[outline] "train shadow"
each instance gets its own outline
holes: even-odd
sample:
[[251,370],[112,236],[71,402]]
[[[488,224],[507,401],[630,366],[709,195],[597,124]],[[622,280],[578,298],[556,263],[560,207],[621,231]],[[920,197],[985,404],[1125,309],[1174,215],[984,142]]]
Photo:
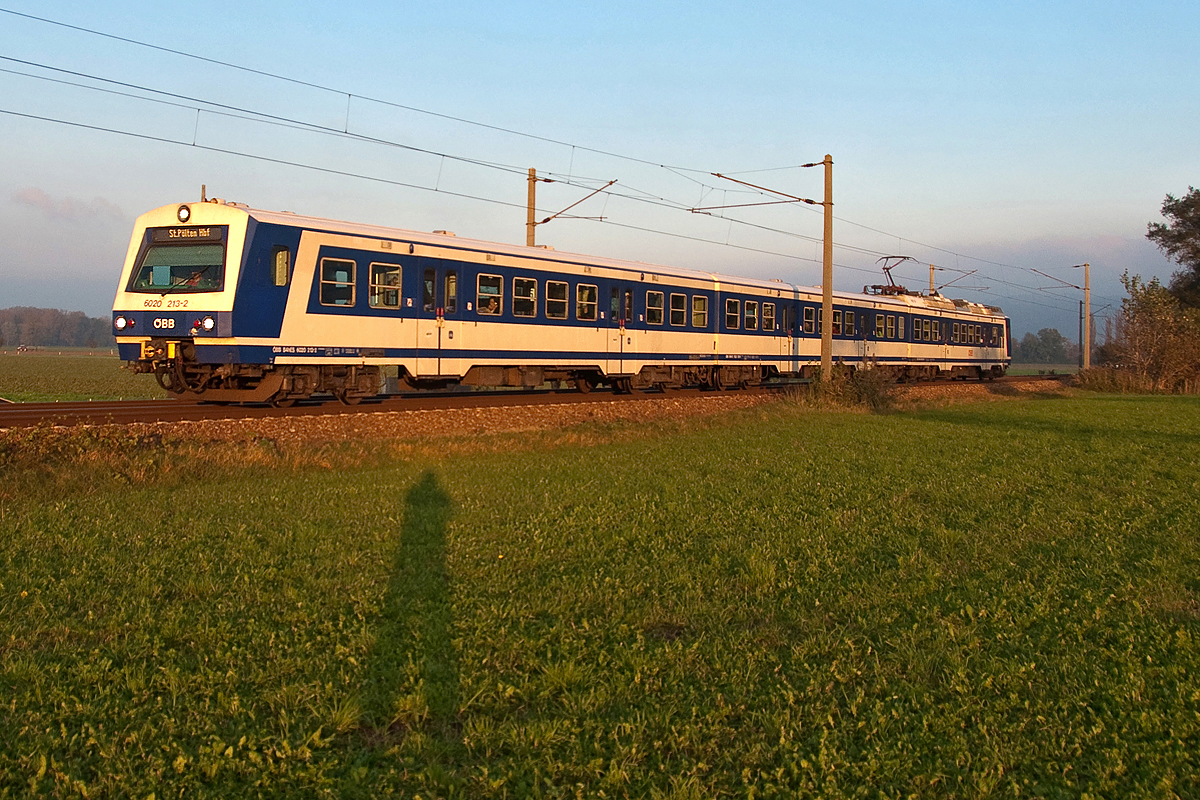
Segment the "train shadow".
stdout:
[[446,536],[452,513],[452,501],[432,472],[427,472],[405,497],[404,519],[388,589],[383,604],[381,626],[368,662],[363,689],[363,726],[358,730],[369,746],[387,748],[401,741],[411,731],[418,729],[448,744],[459,738],[456,733],[459,684],[457,656],[452,639],[452,596],[446,564]]

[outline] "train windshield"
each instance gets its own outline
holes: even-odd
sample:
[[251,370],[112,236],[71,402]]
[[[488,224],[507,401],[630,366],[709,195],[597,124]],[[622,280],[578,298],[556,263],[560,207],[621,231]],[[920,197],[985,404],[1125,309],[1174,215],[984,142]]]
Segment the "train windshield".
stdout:
[[213,292],[222,290],[224,275],[224,244],[189,244],[185,245],[152,245],[147,248],[129,286],[129,291],[162,293]]

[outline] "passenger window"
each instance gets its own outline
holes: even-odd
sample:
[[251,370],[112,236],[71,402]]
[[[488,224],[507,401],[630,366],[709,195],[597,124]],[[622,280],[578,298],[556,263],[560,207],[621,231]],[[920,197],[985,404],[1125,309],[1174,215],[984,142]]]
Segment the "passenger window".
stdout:
[[886,338],[890,339],[894,339],[896,334],[895,323],[895,317],[891,315],[888,315],[886,321]]
[[727,329],[734,330],[739,328],[740,309],[739,311],[740,301],[733,299],[727,299],[725,312],[726,316],[725,325]]
[[707,329],[708,300],[707,296],[701,295],[692,295],[692,326],[698,328]]
[[744,305],[744,328],[747,330],[758,330],[758,303],[755,301],[746,301]]
[[812,334],[815,330],[815,309],[811,307],[804,307],[804,319],[803,328],[805,333]]
[[686,326],[687,300],[686,295],[682,294],[672,294],[670,297],[670,324],[674,326]]
[[503,307],[503,280],[501,276],[480,274],[477,280],[477,313],[484,315],[501,315]]
[[849,336],[854,336],[856,332],[855,323],[855,313],[851,311],[846,311],[843,320],[844,333]]
[[445,278],[445,282],[444,307],[445,313],[451,314],[456,313],[457,305],[457,276],[456,271],[447,271]]
[[565,282],[547,281],[546,286],[546,317],[552,319],[567,319],[568,315],[569,289],[569,284]]
[[322,259],[319,297],[321,305],[340,306],[353,306],[355,301],[354,288],[355,262],[346,260],[326,258]]
[[646,320],[649,325],[662,325],[664,318],[664,292],[648,291],[646,295]]
[[881,339],[885,337],[885,316],[881,314],[875,314],[875,334],[876,338]]
[[832,333],[834,335],[841,335],[842,331],[842,312],[839,310],[833,310]]
[[399,308],[400,302],[401,268],[397,265],[371,263],[370,271],[369,306],[375,308]]
[[625,322],[633,322],[634,314],[633,290],[626,290],[624,296],[624,314],[622,318]]
[[903,317],[899,316],[897,319],[897,338],[903,340],[905,339],[905,322]]
[[960,334],[960,323],[953,323],[952,325],[951,342],[956,344],[959,342]]
[[529,317],[536,317],[536,294],[537,280],[524,278],[513,278],[513,299],[512,312],[514,316]]
[[424,270],[422,282],[422,293],[423,297],[422,304],[423,311],[428,312],[434,312],[436,300],[435,291],[436,273],[435,269],[429,268]]
[[609,319],[613,321],[617,320],[619,308],[619,291],[617,287],[612,287],[610,293],[610,310]]
[[576,319],[583,321],[595,321],[597,317],[598,295],[598,286],[579,284],[577,288],[577,296]]
[[764,303],[762,309],[762,331],[769,332],[776,330],[776,307],[774,303]]
[[290,274],[290,252],[286,246],[276,246],[272,252],[272,269],[273,281],[275,286],[287,286]]

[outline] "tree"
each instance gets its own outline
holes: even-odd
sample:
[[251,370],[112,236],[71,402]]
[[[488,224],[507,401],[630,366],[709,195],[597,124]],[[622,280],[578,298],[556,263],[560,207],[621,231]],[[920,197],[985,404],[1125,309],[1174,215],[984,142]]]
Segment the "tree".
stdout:
[[1070,364],[1078,357],[1078,346],[1066,339],[1056,328],[1042,328],[1037,334],[1027,333],[1018,345],[1014,354],[1014,360],[1025,363],[1050,364]]
[[1167,392],[1185,390],[1200,376],[1200,310],[1184,307],[1178,298],[1155,278],[1147,282],[1126,272],[1121,278],[1128,295],[1123,301],[1116,328],[1114,355],[1123,368],[1133,373],[1144,388]]
[[1169,285],[1169,292],[1187,307],[1200,308],[1200,191],[1190,185],[1187,194],[1180,198],[1167,194],[1161,209],[1162,216],[1168,220],[1167,224],[1149,222],[1146,236],[1166,255],[1184,268],[1173,275]]

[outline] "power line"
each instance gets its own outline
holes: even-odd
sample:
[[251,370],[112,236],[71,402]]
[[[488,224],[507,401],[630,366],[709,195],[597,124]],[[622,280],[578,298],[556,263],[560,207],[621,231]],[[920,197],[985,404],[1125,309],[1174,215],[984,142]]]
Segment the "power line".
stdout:
[[[294,167],[335,175],[354,178],[406,188],[421,190],[513,208],[525,209],[525,205],[482,196],[447,190],[396,180],[250,153],[118,129],[14,111],[0,108],[0,114],[124,136],[159,143],[193,148],[204,151],[256,160],[279,165]],[[801,256],[717,241],[662,230],[603,220],[587,220],[601,222],[623,228],[694,241],[725,246],[739,250],[775,256],[791,260],[821,262]],[[842,268],[864,272],[868,271],[848,265],[837,265]]]
[[[578,144],[505,127],[370,96],[342,90],[334,87],[213,58],[128,37],[121,36],[48,18],[0,7],[0,11],[18,17],[79,32],[202,62],[346,97],[348,103],[354,98],[390,107],[555,145],[572,148],[572,154],[577,149],[583,151],[667,170],[681,178],[697,184],[710,191],[716,192],[717,188],[693,176],[705,174],[709,171],[662,163],[651,160]],[[391,146],[509,172],[522,172],[521,168],[511,165],[505,165],[443,153],[400,143],[349,133],[348,127],[342,131],[297,120],[269,115],[264,113],[147,88],[52,67],[0,56],[8,60],[97,80],[190,100],[211,106],[253,115],[259,121],[274,120],[278,123],[332,135],[339,134],[362,141]],[[938,252],[1002,268],[1030,271],[1030,268],[999,262],[962,253],[897,235],[844,217],[834,217],[841,222],[882,235],[896,238]],[[251,157],[282,164],[304,167],[333,174],[345,175],[371,180],[371,177],[279,159],[275,159],[196,145],[200,149]],[[714,217],[761,230],[810,241],[818,241],[814,238],[746,221],[729,215],[713,215]],[[128,132],[28,115],[18,115],[32,118],[78,125],[96,130],[105,130],[126,135],[140,135]],[[1037,287],[1028,287],[984,274],[982,277],[1025,291],[1038,291]],[[883,255],[878,251],[843,243],[838,247],[855,252],[873,255]],[[799,165],[743,171],[735,174],[748,174],[758,172],[782,171],[799,167]],[[656,196],[657,202],[653,204],[671,208],[678,208],[684,205]],[[430,188],[402,182],[379,179],[395,185],[428,190]],[[648,203],[648,198],[617,194],[627,199]],[[148,136],[143,138],[179,144],[188,143]],[[468,195],[459,196],[475,199],[487,199]],[[843,267],[865,272],[871,271],[850,267]],[[626,226],[634,229],[647,230],[636,226]],[[742,248],[767,253],[771,251]],[[98,87],[80,86],[101,91]],[[515,204],[492,201],[515,207]],[[713,240],[696,239],[721,244]],[[221,114],[209,109],[208,113]],[[816,261],[812,259],[801,258],[806,261]],[[458,194],[451,192],[442,192],[446,194]],[[43,77],[26,75],[35,78]]]

